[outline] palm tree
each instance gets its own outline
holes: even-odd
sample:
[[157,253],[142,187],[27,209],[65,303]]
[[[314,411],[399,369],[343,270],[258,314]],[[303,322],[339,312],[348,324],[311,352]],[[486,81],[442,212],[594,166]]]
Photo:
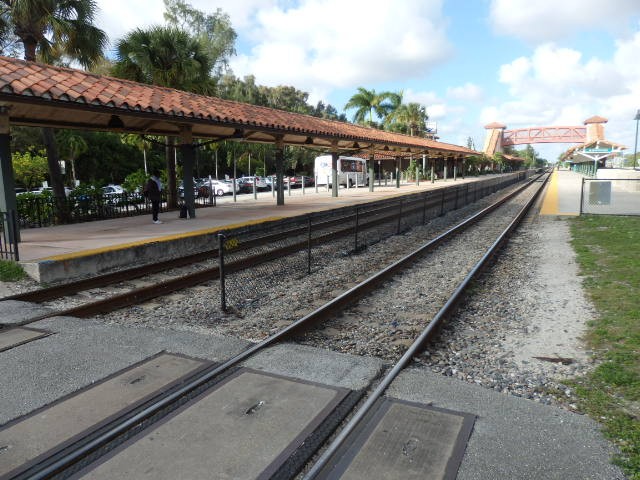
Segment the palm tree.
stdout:
[[395,120],[396,112],[400,109],[403,104],[403,98],[404,92],[401,90],[397,92],[384,92],[379,95],[383,96],[384,103],[382,103],[382,107],[384,110],[384,120],[383,125],[388,129]]
[[[117,42],[117,60],[112,71],[112,75],[141,82],[205,94],[209,94],[215,92],[215,84],[209,75],[214,62],[200,41],[185,31],[173,27],[155,26],[147,30],[136,29]],[[168,181],[168,205],[171,209],[177,205],[176,175],[174,157],[174,137],[168,137],[166,144],[166,158]]]
[[147,150],[151,148],[151,140],[143,135],[133,134],[124,134],[120,136],[120,138],[122,143],[128,145],[136,147],[139,150],[143,152],[143,162],[144,172],[146,176],[148,174],[147,161]]
[[76,186],[76,179],[75,160],[82,154],[88,151],[88,146],[84,138],[71,130],[60,130],[57,136],[58,141],[60,145],[60,149],[63,155],[69,159],[71,163],[73,185]]
[[372,126],[376,125],[373,119],[373,112],[379,117],[384,118],[388,112],[388,105],[383,103],[391,94],[388,92],[376,93],[374,89],[368,90],[362,87],[358,87],[358,92],[351,97],[344,108],[345,110],[356,109],[353,119],[354,122],[362,124],[368,124]]
[[147,30],[139,29],[134,30],[118,41],[116,48],[117,61],[114,66],[113,73],[122,78],[126,78],[140,82],[205,94],[215,92],[215,85],[210,76],[210,71],[213,65],[213,61],[204,48],[201,42],[187,32],[173,27],[155,26]]
[[[68,59],[78,61],[83,67],[88,68],[102,57],[102,53],[107,41],[107,36],[102,30],[93,25],[94,17],[98,7],[94,0],[0,0],[0,7],[4,21],[11,24],[14,34],[22,44],[24,51],[24,58],[28,61],[36,61],[37,57],[48,63]],[[50,181],[60,214],[65,212],[65,194],[54,133],[51,128],[42,128],[42,134],[47,153]]]
[[426,129],[426,121],[429,119],[425,107],[418,103],[410,102],[410,103],[401,105],[394,113],[395,120],[400,127],[401,130],[412,136],[416,135],[421,136]]

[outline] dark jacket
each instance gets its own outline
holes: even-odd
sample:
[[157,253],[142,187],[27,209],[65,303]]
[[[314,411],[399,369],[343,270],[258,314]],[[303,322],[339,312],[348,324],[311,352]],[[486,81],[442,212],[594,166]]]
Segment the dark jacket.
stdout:
[[145,195],[149,200],[154,201],[161,201],[161,194],[158,185],[154,179],[150,178],[145,186],[144,191]]

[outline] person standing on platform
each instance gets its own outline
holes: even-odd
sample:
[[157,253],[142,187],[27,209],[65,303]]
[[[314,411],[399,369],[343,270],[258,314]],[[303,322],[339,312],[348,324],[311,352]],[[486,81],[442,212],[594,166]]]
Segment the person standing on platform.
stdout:
[[160,174],[156,169],[152,174],[152,175],[147,182],[144,189],[144,193],[147,198],[151,201],[152,209],[152,218],[154,224],[159,224],[164,223],[158,219],[158,214],[159,214],[161,197],[162,185],[160,178]]

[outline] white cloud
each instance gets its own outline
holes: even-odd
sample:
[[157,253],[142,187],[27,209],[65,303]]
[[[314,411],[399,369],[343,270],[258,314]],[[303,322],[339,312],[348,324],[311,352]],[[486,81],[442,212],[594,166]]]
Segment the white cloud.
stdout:
[[[607,138],[633,148],[634,123],[632,119],[640,105],[640,66],[637,61],[640,56],[640,31],[628,39],[616,41],[616,48],[609,59],[590,58],[586,59],[579,51],[547,44],[537,47],[531,56],[518,58],[499,68],[499,80],[505,85],[509,95],[502,101],[495,102],[481,110],[480,119],[483,125],[495,121],[506,124],[508,128],[521,128],[535,126],[559,126],[582,125],[584,120],[593,115],[599,115],[609,119],[605,129]],[[550,160],[558,155],[549,155]],[[562,147],[554,146],[557,151]]]
[[640,15],[640,2],[636,0],[534,0],[492,0],[490,7],[490,21],[495,33],[513,36],[529,42],[540,43],[558,40],[583,29],[605,28],[611,31],[615,31],[627,26],[627,22],[634,16]]
[[[96,20],[96,24],[108,33],[112,47],[122,37],[129,32],[137,28],[141,28],[164,23],[164,4],[162,0],[98,0],[99,13]],[[229,15],[233,28],[238,32],[248,29],[250,31],[255,19],[256,12],[261,8],[268,8],[276,4],[277,0],[217,0],[213,6],[209,0],[186,0],[191,6],[206,13],[214,13],[217,7]]]
[[368,86],[381,82],[421,76],[446,59],[451,50],[444,31],[440,0],[426,2],[419,0],[406,0],[402,2],[389,2],[385,0],[302,0],[294,7],[275,6],[259,11],[251,38],[257,42],[251,52],[233,59],[231,65],[236,75],[254,74],[259,83],[268,85],[291,84],[303,90]]
[[476,102],[482,100],[484,96],[483,89],[477,85],[470,82],[468,82],[463,85],[458,87],[449,87],[447,90],[447,96],[455,100]]

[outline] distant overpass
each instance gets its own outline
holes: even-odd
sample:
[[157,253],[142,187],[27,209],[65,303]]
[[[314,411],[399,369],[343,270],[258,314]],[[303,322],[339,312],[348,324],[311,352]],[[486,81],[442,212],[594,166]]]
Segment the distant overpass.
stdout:
[[609,120],[598,116],[594,116],[584,121],[584,126],[561,126],[535,127],[507,130],[505,125],[495,122],[485,126],[487,133],[483,150],[486,155],[491,156],[497,152],[504,152],[503,147],[508,146],[541,143],[578,143],[582,144],[605,139],[604,130],[604,124]]

